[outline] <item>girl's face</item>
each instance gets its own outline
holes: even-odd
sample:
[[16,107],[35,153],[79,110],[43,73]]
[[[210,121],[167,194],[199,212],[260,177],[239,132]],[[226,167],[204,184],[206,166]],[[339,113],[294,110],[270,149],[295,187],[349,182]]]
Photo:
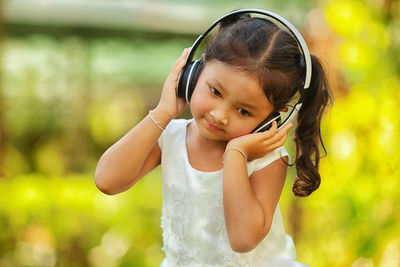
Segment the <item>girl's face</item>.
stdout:
[[206,63],[200,75],[191,99],[190,106],[191,112],[202,136],[208,139],[218,141],[228,141],[236,137],[250,133],[258,125],[273,111],[273,105],[269,102],[257,80],[244,72],[233,68],[229,65],[217,60],[212,60]]

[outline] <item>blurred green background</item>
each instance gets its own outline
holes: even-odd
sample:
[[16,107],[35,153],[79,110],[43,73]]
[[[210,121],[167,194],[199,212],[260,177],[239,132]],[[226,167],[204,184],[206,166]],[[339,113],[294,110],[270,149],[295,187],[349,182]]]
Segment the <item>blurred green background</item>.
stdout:
[[[185,47],[189,47],[198,35],[220,16],[236,8],[263,8],[279,13],[291,21],[301,30],[312,52],[322,59],[327,68],[336,103],[323,120],[322,134],[329,155],[321,160],[322,182],[320,188],[307,198],[295,198],[291,190],[295,172],[291,167],[280,202],[286,230],[294,239],[299,260],[313,266],[372,266],[389,267],[400,266],[400,212],[396,206],[400,201],[400,137],[398,111],[400,101],[400,2],[391,0],[331,0],[245,1],[160,1],[124,1],[100,0],[68,1],[10,0],[0,2],[1,15],[0,20],[1,67],[0,82],[0,266],[158,266],[163,257],[160,223],[161,193],[160,170],[156,169],[130,190],[115,196],[105,196],[94,187],[93,177],[97,162],[102,153],[142,118],[157,104],[163,83],[173,63]],[[295,150],[291,141],[286,144],[292,156]],[[186,110],[183,117],[191,116]]]

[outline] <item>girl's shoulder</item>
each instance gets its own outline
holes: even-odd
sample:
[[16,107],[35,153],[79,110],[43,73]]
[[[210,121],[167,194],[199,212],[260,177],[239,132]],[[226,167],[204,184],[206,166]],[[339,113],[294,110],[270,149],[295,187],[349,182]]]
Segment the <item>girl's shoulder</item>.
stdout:
[[164,140],[168,140],[169,143],[173,139],[183,140],[186,135],[186,131],[187,125],[194,119],[173,119],[167,126],[161,135],[158,141],[160,148],[164,142]]
[[267,154],[263,157],[250,161],[247,164],[248,172],[249,176],[254,172],[264,168],[265,167],[275,161],[286,156],[288,157],[288,162],[290,162],[290,156],[284,146],[281,146],[271,152]]
[[186,129],[187,125],[194,119],[173,119],[167,126],[163,134],[166,132],[167,133],[169,133],[177,131],[184,129]]

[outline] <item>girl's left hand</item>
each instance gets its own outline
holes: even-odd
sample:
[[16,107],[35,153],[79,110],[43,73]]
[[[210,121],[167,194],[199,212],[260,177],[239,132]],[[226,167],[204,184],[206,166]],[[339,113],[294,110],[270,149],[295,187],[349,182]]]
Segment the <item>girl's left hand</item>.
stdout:
[[277,123],[273,122],[272,126],[268,131],[257,133],[253,133],[241,136],[233,139],[229,141],[226,147],[226,151],[231,148],[238,148],[242,150],[246,155],[248,160],[253,160],[257,158],[261,158],[270,152],[281,146],[285,143],[288,133],[293,124],[289,122],[277,132]]

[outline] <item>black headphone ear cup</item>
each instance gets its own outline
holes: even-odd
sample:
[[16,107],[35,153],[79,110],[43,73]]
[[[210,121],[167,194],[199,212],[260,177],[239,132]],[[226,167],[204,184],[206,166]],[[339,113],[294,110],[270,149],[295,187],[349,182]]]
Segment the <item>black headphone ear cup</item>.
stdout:
[[189,81],[188,100],[190,101],[191,98],[195,88],[201,72],[203,66],[203,62],[201,59],[194,61],[193,71],[192,69],[192,74]]
[[202,64],[203,64],[202,60],[195,60],[197,61],[191,62],[185,66],[180,74],[178,81],[177,90],[177,95],[182,98],[186,99],[187,102],[189,102],[193,93],[195,87],[202,68]]
[[252,133],[257,132],[263,132],[268,130],[271,128],[273,120],[274,121],[276,121],[279,128],[281,122],[281,118],[280,113],[275,111],[276,112],[273,112],[263,121],[252,131]]
[[189,62],[191,63],[187,63],[182,70],[179,76],[176,90],[179,97],[186,99],[186,89],[187,81],[189,74],[190,71],[194,63],[195,62]]

